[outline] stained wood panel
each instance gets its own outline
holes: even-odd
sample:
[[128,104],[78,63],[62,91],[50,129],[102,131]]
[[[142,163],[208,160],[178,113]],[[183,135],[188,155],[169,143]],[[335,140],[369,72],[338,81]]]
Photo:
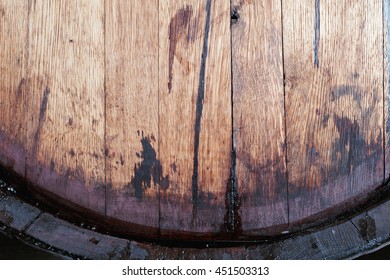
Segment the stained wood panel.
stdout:
[[230,62],[230,1],[197,1],[193,0],[185,1],[160,0],[159,15],[159,44],[160,48],[159,59],[159,157],[162,167],[162,175],[168,180],[160,189],[160,221],[161,231],[164,235],[171,230],[204,233],[214,233],[223,230],[226,211],[225,198],[230,166],[231,135]]
[[289,183],[289,195],[290,223],[328,208],[380,185],[383,179],[383,98],[382,1],[295,1],[285,0],[283,4],[283,25],[286,83],[286,117]]
[[159,225],[159,188],[166,183],[167,175],[162,173],[161,163],[159,159],[158,103],[159,99],[158,84],[158,56],[159,52],[158,37],[159,22],[158,13],[159,6],[157,0],[148,1],[136,0],[129,1],[123,0],[106,1],[106,42],[107,92],[106,133],[107,153],[107,179],[109,186],[107,201],[107,215],[129,222],[155,227],[157,229]]
[[27,21],[28,3],[25,1],[15,5],[15,1],[9,0],[1,0],[0,3],[0,164],[18,173],[23,176],[25,168],[25,149],[24,145],[26,138],[26,124],[25,105],[26,81],[25,77],[26,63]]
[[389,80],[390,76],[390,66],[389,62],[390,44],[390,39],[389,35],[390,29],[390,1],[384,0],[383,3],[383,34],[384,38],[383,43],[383,50],[384,54],[383,58],[384,60],[383,77],[384,81],[383,85],[384,95],[383,93],[384,101],[384,111],[385,139],[385,179],[390,177],[390,173],[390,136],[389,138],[390,130],[390,109],[389,105],[390,93],[390,84]]
[[[285,156],[284,98],[283,83],[282,32],[281,1],[236,1],[234,6],[234,12],[237,19],[232,25],[233,59],[234,137],[236,149],[238,187],[242,228],[245,231],[260,229],[282,224],[287,224],[287,186]],[[259,231],[250,231],[255,234]]]
[[28,66],[28,106],[27,110],[28,120],[27,134],[28,138],[27,177],[31,182],[67,200],[97,212],[104,213],[105,206],[104,169],[104,20],[104,1],[98,0],[46,1],[32,1],[29,13]]

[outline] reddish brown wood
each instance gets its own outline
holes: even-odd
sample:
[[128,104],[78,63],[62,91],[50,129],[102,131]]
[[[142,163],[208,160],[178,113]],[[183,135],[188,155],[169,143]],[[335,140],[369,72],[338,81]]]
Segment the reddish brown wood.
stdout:
[[388,1],[286,0],[279,1],[247,0],[227,1],[119,0],[21,1],[0,0],[0,170],[12,171],[35,193],[59,204],[59,208],[79,212],[116,232],[146,236],[189,239],[202,238],[259,238],[335,221],[352,209],[379,201],[387,189],[380,186],[389,173],[389,128]]
[[379,186],[383,181],[383,132],[383,62],[382,1],[359,2],[335,1],[283,1],[283,24],[286,83],[286,114],[289,185],[289,196],[290,222],[295,222],[327,209],[338,210],[337,205],[349,198],[358,196]]
[[29,16],[29,37],[25,44],[28,49],[27,79],[28,83],[27,122],[27,142],[23,144],[27,147],[26,178],[32,183],[65,199],[104,215],[105,207],[104,164],[104,26],[103,18],[104,12],[103,1],[71,1],[63,2],[38,0],[30,3]]
[[15,1],[9,0],[2,0],[0,3],[0,164],[24,176],[25,174],[25,157],[26,153],[25,149],[26,133],[26,92],[27,80],[25,79],[27,50],[25,46],[27,39],[28,2],[24,1],[15,6]]
[[232,25],[233,79],[233,117],[234,121],[233,134],[235,143],[237,162],[237,172],[240,213],[243,231],[251,235],[275,233],[281,230],[278,226],[288,224],[287,199],[287,190],[284,109],[283,69],[282,44],[282,14],[280,1],[265,1],[234,1],[234,12],[238,18]]
[[172,231],[195,232],[202,234],[224,232],[224,218],[226,214],[225,198],[230,168],[231,134],[230,35],[228,31],[230,24],[229,1],[187,1],[183,3],[172,0],[164,0],[160,2],[159,69],[159,157],[162,167],[162,174],[168,183],[160,186],[160,225],[162,234],[168,234]]
[[106,172],[108,188],[106,205],[107,211],[107,216],[127,222],[153,227],[157,232],[159,225],[159,189],[164,180],[161,164],[158,158],[159,144],[158,117],[158,56],[159,52],[158,43],[158,1],[131,1],[131,6],[127,0],[106,1],[106,99]]

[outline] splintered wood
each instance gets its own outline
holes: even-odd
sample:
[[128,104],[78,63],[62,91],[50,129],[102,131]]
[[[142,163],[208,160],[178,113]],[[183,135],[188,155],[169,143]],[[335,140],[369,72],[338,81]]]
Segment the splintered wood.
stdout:
[[292,1],[242,0],[150,0],[118,0],[22,1],[0,0],[0,164],[52,198],[70,202],[68,206],[94,213],[96,221],[109,226],[114,231],[151,237],[234,239],[278,235],[341,213],[361,203],[367,195],[379,189],[387,176],[390,164],[389,123],[389,1],[315,0]]

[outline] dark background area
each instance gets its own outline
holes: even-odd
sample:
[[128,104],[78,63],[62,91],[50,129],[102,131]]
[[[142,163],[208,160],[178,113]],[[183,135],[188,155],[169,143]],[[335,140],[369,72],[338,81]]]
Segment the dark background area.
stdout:
[[38,248],[35,248],[24,243],[16,238],[12,238],[7,236],[2,232],[0,230],[0,260],[55,260],[62,259],[54,254],[52,254],[44,251]]

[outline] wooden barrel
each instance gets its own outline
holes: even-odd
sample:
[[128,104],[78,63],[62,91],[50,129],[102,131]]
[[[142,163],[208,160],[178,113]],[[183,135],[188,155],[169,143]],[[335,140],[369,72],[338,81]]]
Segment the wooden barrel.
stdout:
[[316,0],[293,1],[191,0],[114,0],[28,1],[0,0],[0,164],[29,183],[23,185],[32,195],[37,194],[57,203],[59,208],[77,212],[118,232],[149,237],[200,239],[240,239],[276,236],[321,222],[329,223],[347,211],[368,203],[375,193],[383,189],[389,169],[389,122],[388,1]]

